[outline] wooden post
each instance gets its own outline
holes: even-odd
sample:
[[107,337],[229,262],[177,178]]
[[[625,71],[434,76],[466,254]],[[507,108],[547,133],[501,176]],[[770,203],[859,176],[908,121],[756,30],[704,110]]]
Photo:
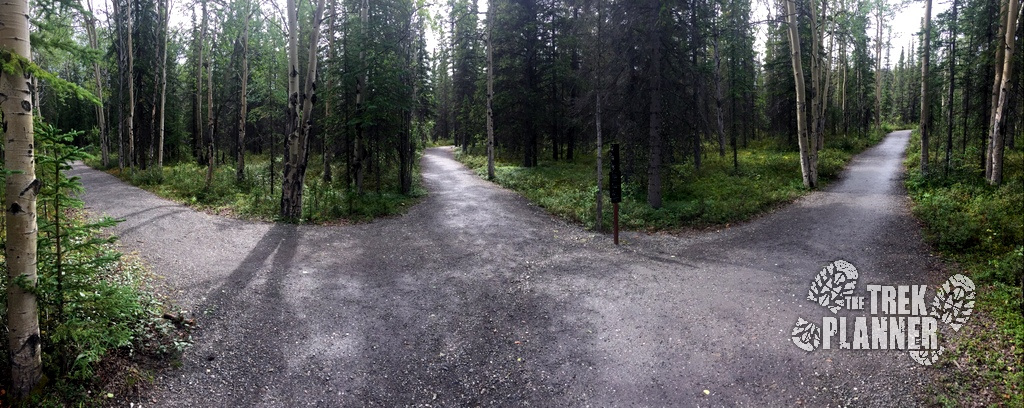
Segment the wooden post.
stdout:
[[619,203],[614,201],[613,206],[613,230],[614,244],[619,246]]

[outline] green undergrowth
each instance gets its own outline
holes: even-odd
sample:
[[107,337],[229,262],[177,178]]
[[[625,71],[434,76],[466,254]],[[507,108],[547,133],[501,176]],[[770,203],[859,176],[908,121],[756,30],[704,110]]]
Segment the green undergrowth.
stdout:
[[447,138],[448,139],[427,140],[426,147],[434,147],[451,146],[455,144],[453,139]]
[[[66,177],[70,162],[83,158],[84,152],[70,144],[77,132],[63,133],[49,125],[37,122],[35,135],[36,151],[36,179],[43,181],[37,197],[36,285],[20,278],[9,279],[5,255],[0,250],[0,327],[8,327],[7,288],[17,284],[36,296],[43,378],[30,397],[20,401],[10,401],[6,380],[0,382],[0,406],[78,406],[123,405],[150,385],[156,371],[172,364],[191,340],[188,329],[164,318],[168,303],[158,295],[152,284],[155,279],[137,258],[120,252],[115,239],[104,231],[119,221],[107,218],[91,221],[82,210],[83,204],[77,197],[82,188],[77,179]],[[10,373],[9,359],[5,358],[0,361],[0,370],[5,376]],[[0,247],[5,247],[8,235],[5,227],[0,232]],[[5,339],[0,346],[0,353],[7,357],[9,344]]]
[[[782,147],[782,143],[769,139],[754,142],[738,152],[739,168],[734,170],[731,152],[720,158],[715,150],[708,149],[701,167],[698,171],[691,161],[670,166],[665,171],[662,208],[654,209],[646,204],[646,185],[636,181],[624,180],[622,202],[620,206],[620,223],[623,228],[644,231],[675,230],[691,227],[710,227],[744,221],[791,201],[807,192],[802,184],[798,152]],[[521,194],[531,201],[560,217],[594,228],[596,208],[595,157],[582,151],[574,162],[541,161],[537,167],[525,168],[500,159],[496,164],[496,182]],[[822,185],[836,178],[853,155],[882,140],[880,134],[863,138],[827,138],[826,147],[820,153],[819,172]],[[482,176],[486,177],[486,155],[472,150],[469,154],[457,154],[458,159]],[[609,226],[612,218],[612,205],[605,189],[603,213],[604,225]],[[606,159],[604,182],[607,186],[608,163]]]
[[[140,170],[109,168],[108,172],[131,184],[138,186],[163,197],[203,211],[246,219],[278,220],[280,211],[282,159],[276,159],[274,166],[275,175],[271,180],[270,161],[266,155],[253,155],[246,158],[245,176],[243,182],[237,182],[235,168],[232,164],[216,166],[212,183],[206,184],[207,167],[188,162],[165,165],[162,170],[155,168]],[[391,172],[381,176],[379,186],[375,176],[367,175],[363,194],[357,194],[345,187],[343,169],[334,167],[334,181],[326,182],[322,180],[323,168],[322,163],[313,161],[307,169],[303,203],[303,223],[339,223],[360,222],[402,213],[426,194],[419,181],[418,168],[414,170],[412,195],[397,194],[397,173]],[[102,168],[97,160],[91,159],[85,162],[95,168]],[[116,158],[110,161],[116,164]]]
[[989,186],[984,180],[978,162],[981,157],[975,146],[967,150],[967,163],[958,157],[953,160],[948,172],[942,163],[931,163],[931,177],[922,177],[920,171],[920,136],[915,130],[906,161],[908,172],[906,186],[914,203],[913,212],[923,222],[925,237],[952,267],[972,278],[978,288],[975,313],[961,331],[952,337],[938,376],[936,402],[946,405],[985,405],[1024,406],[1024,308],[1020,284],[1024,270],[1024,152],[1019,148],[1006,150],[1004,165],[1004,183],[998,187]]

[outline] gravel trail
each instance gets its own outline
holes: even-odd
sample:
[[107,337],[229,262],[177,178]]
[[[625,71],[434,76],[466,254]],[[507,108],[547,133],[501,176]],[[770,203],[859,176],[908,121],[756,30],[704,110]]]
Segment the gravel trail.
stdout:
[[901,184],[901,160],[911,132],[901,130],[853,159],[839,181],[773,213],[733,228],[676,235],[625,232],[622,246],[614,246],[609,235],[596,234],[554,218],[516,194],[480,179],[454,160],[450,148],[427,149],[422,160],[422,174],[429,196],[402,216],[354,226],[300,226],[242,221],[199,213],[79,165],[73,170],[87,188],[83,198],[91,212],[127,219],[115,229],[128,250],[137,250],[162,278],[161,284],[181,308],[196,316],[200,327],[181,367],[164,373],[142,405],[239,407],[318,406],[774,406],[809,405],[905,406],[922,404],[929,376],[905,352],[850,350],[801,351],[790,341],[790,331],[799,316],[820,322],[829,311],[805,299],[811,279],[827,264],[841,258],[858,267],[862,284],[934,284],[944,279],[942,267],[924,245]]

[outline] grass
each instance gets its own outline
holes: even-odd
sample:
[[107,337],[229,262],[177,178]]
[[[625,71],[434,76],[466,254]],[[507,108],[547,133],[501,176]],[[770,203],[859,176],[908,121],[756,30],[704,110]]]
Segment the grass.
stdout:
[[[138,170],[110,168],[108,172],[131,184],[145,189],[157,195],[206,212],[246,219],[273,221],[278,220],[280,208],[281,174],[282,165],[279,158],[274,164],[276,174],[272,184],[270,176],[270,162],[267,156],[254,155],[247,158],[244,182],[236,182],[234,165],[223,165],[216,167],[212,183],[206,186],[207,167],[190,162],[165,165],[163,169]],[[337,175],[334,182],[323,182],[322,177],[322,163],[312,161],[307,169],[303,203],[303,223],[343,223],[360,222],[402,213],[426,194],[419,182],[418,173],[414,173],[412,195],[397,194],[397,173],[381,175],[382,184],[378,190],[372,177],[368,176],[363,194],[351,193]],[[92,167],[102,168],[94,157],[85,162]]]
[[914,203],[913,212],[923,223],[926,238],[954,269],[972,278],[978,287],[975,313],[960,332],[950,337],[935,387],[935,403],[950,406],[989,406],[993,405],[1024,406],[1024,308],[1020,284],[1024,270],[1024,213],[1020,204],[1024,201],[1024,151],[1007,149],[1004,165],[1004,184],[998,187],[986,185],[978,168],[978,150],[968,150],[969,161],[954,160],[948,174],[940,164],[933,164],[933,176],[921,177],[919,166],[920,154],[920,137],[915,131],[906,162],[908,168],[907,189]]
[[[716,153],[708,153],[700,170],[695,169],[692,162],[670,166],[665,172],[662,208],[654,209],[646,204],[646,186],[635,181],[625,181],[623,187],[623,200],[620,206],[620,225],[626,229],[650,231],[675,230],[683,228],[719,226],[748,220],[791,201],[807,192],[802,184],[798,152],[782,147],[774,140],[762,140],[738,152],[739,168],[734,170],[731,154],[721,159]],[[596,207],[595,158],[590,154],[573,162],[541,161],[536,168],[524,168],[499,159],[495,166],[496,183],[514,190],[556,215],[594,229]],[[852,156],[879,141],[882,135],[874,135],[869,138],[830,138],[820,153],[819,172],[822,185],[836,178]],[[458,155],[459,160],[482,176],[486,176],[486,156],[477,152]],[[605,189],[603,214],[604,226],[609,226],[612,218],[612,205]]]

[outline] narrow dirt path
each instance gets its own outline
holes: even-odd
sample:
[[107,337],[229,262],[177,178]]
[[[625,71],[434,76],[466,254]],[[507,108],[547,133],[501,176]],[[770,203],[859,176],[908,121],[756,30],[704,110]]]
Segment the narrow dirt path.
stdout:
[[404,216],[362,225],[339,227],[280,225],[239,221],[199,213],[122,183],[106,174],[77,166],[86,190],[84,199],[92,212],[127,219],[116,229],[127,248],[138,250],[164,280],[174,299],[200,321],[195,345],[185,354],[183,366],[159,379],[154,398],[160,406],[379,406],[422,405],[646,406],[842,404],[912,406],[923,396],[921,368],[903,352],[865,351],[821,351],[807,354],[791,343],[789,332],[798,317],[821,319],[824,310],[805,299],[810,280],[825,264],[842,258],[858,266],[863,283],[931,284],[942,278],[920,237],[900,184],[901,160],[910,132],[895,132],[876,147],[856,157],[839,182],[759,220],[722,231],[673,236],[626,233],[624,246],[612,246],[610,238],[556,220],[519,196],[476,177],[452,159],[450,149],[427,149],[421,170],[430,195]]

